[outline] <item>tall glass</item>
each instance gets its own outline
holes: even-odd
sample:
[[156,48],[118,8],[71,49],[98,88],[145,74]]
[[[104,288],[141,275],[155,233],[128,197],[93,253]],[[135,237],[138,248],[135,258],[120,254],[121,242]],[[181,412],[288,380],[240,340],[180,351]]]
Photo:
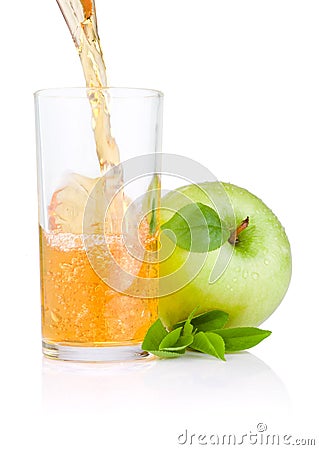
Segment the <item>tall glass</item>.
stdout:
[[102,171],[96,149],[96,143],[92,127],[92,106],[89,101],[94,89],[77,88],[39,90],[35,95],[38,173],[41,285],[43,353],[48,357],[66,360],[87,361],[116,361],[145,358],[139,346],[148,328],[157,319],[158,291],[158,254],[157,250],[158,212],[160,197],[160,160],[162,125],[162,93],[152,90],[124,88],[110,88],[96,91],[97,95],[105,98],[110,116],[111,132],[119,150],[121,164],[108,164],[106,171]]

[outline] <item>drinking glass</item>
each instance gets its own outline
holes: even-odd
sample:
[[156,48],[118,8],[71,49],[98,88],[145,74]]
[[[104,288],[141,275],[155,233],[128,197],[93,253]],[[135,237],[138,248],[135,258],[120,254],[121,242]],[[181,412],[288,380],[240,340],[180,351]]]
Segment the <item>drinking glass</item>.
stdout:
[[[118,361],[142,359],[148,356],[141,349],[141,343],[149,327],[157,318],[158,294],[158,211],[160,200],[160,160],[162,125],[162,93],[154,90],[130,88],[67,88],[42,90],[35,93],[38,176],[40,259],[42,314],[42,348],[45,356],[63,360],[88,361]],[[97,146],[93,130],[96,118],[90,101],[93,97],[104,98],[110,120],[111,134],[119,150],[120,161],[104,161],[103,171],[97,153]]]

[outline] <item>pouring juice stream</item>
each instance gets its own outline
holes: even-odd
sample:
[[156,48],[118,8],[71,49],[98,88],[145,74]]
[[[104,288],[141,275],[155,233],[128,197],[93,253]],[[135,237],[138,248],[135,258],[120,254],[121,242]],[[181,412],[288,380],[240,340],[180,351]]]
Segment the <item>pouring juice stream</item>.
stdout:
[[[106,68],[100,43],[97,24],[95,4],[93,0],[56,0],[59,6],[67,24],[79,55],[83,70],[87,88],[104,88],[108,86]],[[111,130],[110,115],[108,110],[107,99],[103,90],[93,89],[88,91],[88,95],[92,111],[92,125],[95,138],[97,155],[102,173],[106,173],[107,169],[120,163],[118,147],[112,135]]]

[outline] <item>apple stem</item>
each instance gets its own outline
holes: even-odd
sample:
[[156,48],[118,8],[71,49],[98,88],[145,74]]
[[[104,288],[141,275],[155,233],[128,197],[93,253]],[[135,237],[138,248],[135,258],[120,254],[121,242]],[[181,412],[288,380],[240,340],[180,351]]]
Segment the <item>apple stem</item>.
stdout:
[[247,215],[246,219],[241,222],[241,223],[234,232],[233,231],[228,241],[231,245],[234,245],[239,242],[239,241],[238,237],[241,232],[248,227],[249,223],[249,218]]

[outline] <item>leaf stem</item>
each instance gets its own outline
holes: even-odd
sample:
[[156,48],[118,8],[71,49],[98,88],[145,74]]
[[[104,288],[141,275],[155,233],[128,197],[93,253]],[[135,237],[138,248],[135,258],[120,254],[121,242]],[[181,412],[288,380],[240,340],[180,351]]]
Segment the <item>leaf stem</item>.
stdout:
[[229,237],[228,242],[232,245],[234,245],[239,242],[239,241],[238,237],[241,232],[248,227],[249,223],[249,217],[247,216],[241,223],[237,228],[236,230],[232,232],[231,236]]

